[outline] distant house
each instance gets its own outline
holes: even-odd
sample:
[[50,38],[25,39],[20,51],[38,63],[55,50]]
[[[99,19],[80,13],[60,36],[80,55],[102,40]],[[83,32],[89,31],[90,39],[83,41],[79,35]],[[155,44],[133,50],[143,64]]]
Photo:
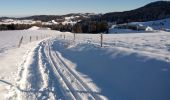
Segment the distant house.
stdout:
[[[148,26],[143,26],[145,27],[141,28],[141,30],[148,31],[153,31],[153,28]],[[140,26],[139,29],[140,31]]]
[[153,31],[153,28],[152,27],[140,25],[141,26],[137,26],[137,30],[138,30],[141,31],[139,30],[144,31]]
[[129,23],[127,24],[123,24],[115,25],[114,28],[117,29],[128,29],[140,31],[153,31],[153,28],[148,26],[145,26],[141,24],[135,24]]

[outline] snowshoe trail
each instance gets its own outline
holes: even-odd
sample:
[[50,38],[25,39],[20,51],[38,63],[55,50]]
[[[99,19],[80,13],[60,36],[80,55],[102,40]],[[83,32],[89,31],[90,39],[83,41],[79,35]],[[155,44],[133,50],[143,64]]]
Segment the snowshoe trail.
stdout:
[[34,49],[34,50],[29,52],[26,59],[22,65],[21,67],[22,67],[20,71],[20,79],[18,79],[17,90],[17,99],[26,100],[33,100],[37,99],[39,100],[46,99],[52,97],[54,98],[55,94],[54,96],[52,89],[49,87],[49,83],[48,70],[45,68],[47,67],[42,55],[42,49],[41,45],[37,45],[39,46]]

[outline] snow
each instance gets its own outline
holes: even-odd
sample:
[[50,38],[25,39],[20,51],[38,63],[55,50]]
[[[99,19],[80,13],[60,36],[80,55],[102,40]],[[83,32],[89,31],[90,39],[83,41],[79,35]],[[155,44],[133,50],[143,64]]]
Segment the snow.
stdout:
[[[37,42],[42,39],[44,39],[54,34],[53,31],[49,31],[42,30],[44,31],[38,30],[39,31],[33,30],[35,31],[26,30],[22,30],[24,31],[1,31],[0,34],[0,71],[0,99],[3,100],[10,99],[11,96],[14,97],[16,96],[14,91],[16,87],[17,73],[19,69],[18,67],[23,59],[25,59],[24,55],[26,55],[28,51],[29,51],[34,47],[36,46]],[[18,43],[22,36],[24,37],[20,48],[18,48]],[[32,36],[32,41],[30,44],[30,39],[29,41],[30,36]],[[38,41],[36,39],[37,35],[39,37]]]
[[65,20],[66,21],[62,22],[62,25],[66,25],[69,24],[73,25],[77,23],[77,21]]
[[[12,89],[15,89],[16,80],[17,76],[18,69],[17,65],[18,67],[21,60],[22,62],[23,56],[27,51],[27,50],[31,49],[29,48],[34,46],[36,45],[30,44],[28,45],[22,46],[21,48],[17,48],[10,50],[6,51],[6,53],[0,56],[0,65],[1,63],[0,72],[1,72],[0,75],[1,76],[0,81],[0,92],[1,100],[8,99],[10,99],[11,96],[15,96],[15,91]],[[9,84],[6,84],[7,83]],[[1,90],[2,89],[4,90]]]
[[42,27],[33,26],[27,30],[51,30],[51,29],[46,27]]
[[169,32],[170,28],[170,18],[166,18],[168,19],[157,20],[155,21],[141,22],[133,22],[126,24],[128,25],[137,26],[145,28],[145,30],[141,31],[134,30],[128,29],[120,29],[114,28],[117,26],[115,25],[111,25],[113,26],[109,29],[109,33],[143,33],[152,32],[156,30],[158,31],[161,30]]
[[52,20],[53,25],[54,24],[58,24],[59,23],[54,20]]
[[110,28],[109,31],[109,33],[113,34],[111,33],[115,34],[128,33],[143,33],[147,31],[140,31],[128,29],[122,29]]
[[146,27],[145,31],[151,31],[152,33],[153,29],[154,28],[147,26],[149,27]]
[[23,20],[9,19],[4,19],[6,20],[2,20],[0,23],[1,24],[8,24],[6,25],[11,24],[34,24],[40,21],[27,20]]
[[62,55],[64,57],[70,60],[71,61],[76,63],[76,70],[86,75],[85,78],[90,77],[93,83],[98,87],[100,87],[101,91],[97,92],[105,96],[109,99],[114,100],[114,99],[127,100],[134,100],[138,99],[145,100],[161,100],[163,99],[168,100],[169,98],[168,89],[170,81],[169,78],[169,67],[170,63],[162,61],[141,56],[134,52],[129,52],[129,50],[124,49],[122,50],[118,48],[105,48],[101,49],[100,47],[94,45],[88,44],[79,44],[70,48],[67,48],[70,44],[66,42],[59,43],[59,41],[55,41],[54,45],[54,50],[58,50]]
[[166,30],[170,29],[170,18],[166,18],[168,19],[164,19],[155,21],[141,22],[131,22],[134,24],[141,24],[147,26],[149,26],[156,30],[162,30],[163,27],[163,31],[164,30],[168,29]]
[[[77,99],[94,100],[144,100],[169,100],[170,82],[170,41],[170,33],[162,31],[149,33],[118,34],[103,34],[103,47],[100,47],[100,34],[75,34],[75,40],[74,38],[74,34],[67,32],[64,33],[50,30],[25,30],[21,31],[4,31],[0,32],[0,70],[0,100],[8,99],[28,100],[45,99],[56,100],[60,99],[73,100]],[[18,46],[19,40],[23,35],[23,43],[19,49]],[[32,40],[30,43],[30,36],[32,36]],[[38,36],[38,41],[36,38]]]
[[147,33],[154,32],[154,29],[153,28],[148,26],[143,26],[142,24],[138,24],[134,23],[136,24],[132,23],[129,23],[126,25],[138,28],[138,30],[135,30],[123,28],[117,28],[116,25],[111,25],[113,26],[109,29],[109,33],[119,33],[117,34],[124,33]]
[[87,75],[83,78],[89,78],[94,84],[102,90],[97,91],[109,99],[133,100],[144,100],[168,100],[169,98],[169,84],[170,83],[169,76],[169,67],[170,63],[169,46],[170,42],[169,40],[170,34],[166,32],[161,33],[154,33],[146,34],[148,33],[134,34],[114,34],[104,35],[104,48],[100,48],[99,43],[100,45],[100,38],[99,40],[100,35],[92,35],[86,34],[88,35],[80,34],[76,35],[76,39],[75,42],[70,42],[70,38],[72,37],[72,33],[69,38],[65,38],[69,40],[62,41],[64,40],[55,39],[52,47],[53,47],[54,51],[57,51],[61,53],[63,57],[70,61],[74,63],[73,68],[76,68],[77,71]]
[[67,17],[63,18],[65,19],[62,23],[62,25],[66,25],[69,24],[73,25],[80,21],[81,20],[76,21],[78,20],[74,21],[72,21],[73,19],[78,18],[80,17],[78,16],[69,16],[71,17]]
[[33,26],[27,30],[36,30],[40,29],[40,27],[34,26]]

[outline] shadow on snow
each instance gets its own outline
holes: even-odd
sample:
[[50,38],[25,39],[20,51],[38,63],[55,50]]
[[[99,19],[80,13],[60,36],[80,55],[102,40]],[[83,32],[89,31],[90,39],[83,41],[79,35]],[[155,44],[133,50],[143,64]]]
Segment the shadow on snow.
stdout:
[[[146,61],[146,57],[140,57],[136,54],[135,53],[129,54],[128,55],[120,53],[120,51],[116,50],[113,49],[112,52],[108,52],[108,49],[102,48],[102,49],[93,45],[87,44],[80,44],[76,46],[71,48],[67,48],[69,45],[69,43],[62,43],[58,41],[54,41],[53,46],[53,50],[58,51],[62,54],[62,56],[69,60],[77,64],[76,70],[86,75],[91,78],[96,85],[101,89],[101,94],[107,97],[108,99],[113,100],[169,100],[170,98],[170,64],[163,61],[161,61],[154,59],[147,59]],[[118,51],[119,55],[112,56],[117,53]]]

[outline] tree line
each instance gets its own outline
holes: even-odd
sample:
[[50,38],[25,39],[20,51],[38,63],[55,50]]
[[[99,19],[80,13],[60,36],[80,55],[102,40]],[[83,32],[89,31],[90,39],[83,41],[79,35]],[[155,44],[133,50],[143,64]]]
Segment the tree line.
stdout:
[[70,24],[64,24],[66,25],[60,24],[47,25],[37,24],[30,24],[32,25],[28,24],[1,24],[0,26],[0,30],[22,30],[31,28],[32,26],[36,26],[44,28],[45,27],[51,28],[53,30],[57,30],[63,32],[67,32],[82,33],[97,33],[106,32],[107,34],[108,30],[108,26],[107,22],[103,22],[91,21],[81,21],[74,25]]
[[108,24],[108,23],[104,21],[98,22],[100,21],[82,21],[78,23],[73,26],[72,32],[77,33],[102,33],[100,32],[104,33],[102,32],[108,33],[108,27],[109,29]]
[[1,32],[3,30],[21,30],[28,29],[32,27],[32,25],[26,24],[1,24],[0,27]]

